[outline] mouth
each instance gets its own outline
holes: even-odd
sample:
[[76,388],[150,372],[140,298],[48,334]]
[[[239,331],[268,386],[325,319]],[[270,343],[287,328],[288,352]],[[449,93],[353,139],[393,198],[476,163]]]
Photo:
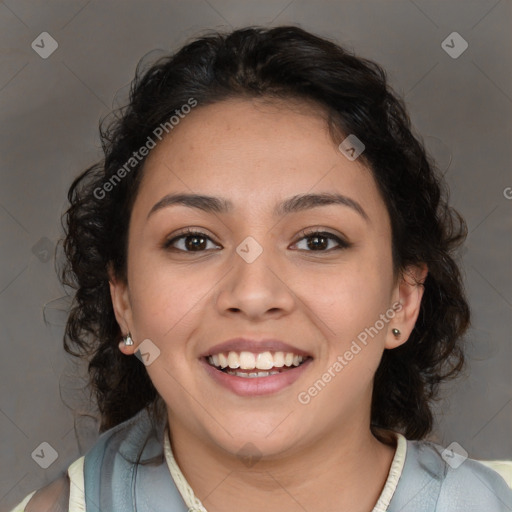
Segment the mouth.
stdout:
[[261,397],[274,394],[289,387],[305,373],[313,361],[313,357],[291,353],[267,352],[257,353],[229,352],[203,356],[199,359],[207,375],[211,378],[213,383],[241,397]]
[[296,354],[292,352],[267,352],[254,353],[246,351],[239,352],[233,351],[228,352],[222,352],[204,357],[205,362],[217,370],[226,374],[243,378],[263,378],[291,371],[301,366],[313,357]]

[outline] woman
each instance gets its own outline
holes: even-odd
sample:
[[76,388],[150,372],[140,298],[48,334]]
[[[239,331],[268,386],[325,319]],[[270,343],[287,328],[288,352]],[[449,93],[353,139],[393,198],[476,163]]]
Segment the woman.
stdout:
[[449,512],[470,510],[500,511],[512,508],[512,491],[504,480],[511,462],[480,464],[452,447],[447,450],[424,440],[434,424],[430,405],[441,382],[454,376],[463,368],[463,336],[470,324],[470,314],[454,252],[467,235],[464,220],[447,203],[445,185],[412,129],[403,104],[387,84],[385,73],[377,64],[355,56],[333,43],[294,26],[267,29],[251,27],[225,34],[213,33],[191,42],[174,55],[162,58],[143,74],[138,67],[128,106],[102,135],[105,159],[80,175],[70,187],[65,246],[68,264],[62,279],[78,289],[66,330],[65,348],[70,353],[90,359],[89,372],[101,415],[101,435],[95,445],[50,486],[26,497],[15,510],[149,511],[318,510]]

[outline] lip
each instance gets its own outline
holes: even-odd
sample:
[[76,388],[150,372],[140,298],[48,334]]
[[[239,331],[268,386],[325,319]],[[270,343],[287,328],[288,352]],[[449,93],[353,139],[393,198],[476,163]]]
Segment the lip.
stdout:
[[290,352],[305,357],[314,357],[310,353],[293,346],[280,340],[274,339],[266,339],[259,341],[252,339],[239,337],[231,339],[211,347],[199,357],[203,358],[223,352],[235,351],[238,352],[246,351],[258,354],[266,351],[275,352]]
[[281,373],[264,377],[246,378],[228,374],[209,364],[205,356],[199,359],[206,371],[212,378],[216,382],[239,396],[260,396],[275,393],[293,384],[306,371],[313,360],[312,358],[307,359],[299,366]]

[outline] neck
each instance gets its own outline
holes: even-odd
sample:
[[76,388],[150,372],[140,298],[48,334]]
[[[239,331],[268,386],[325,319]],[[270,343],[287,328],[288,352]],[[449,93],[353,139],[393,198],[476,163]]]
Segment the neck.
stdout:
[[236,454],[228,454],[195,435],[183,425],[169,422],[171,433],[170,439],[174,457],[184,476],[208,512],[222,512],[239,509],[249,512],[264,510],[271,512],[315,510],[321,512],[335,509],[366,512],[371,511],[377,502],[386,481],[395,451],[395,445],[385,444],[374,437],[369,428],[360,424],[347,428],[337,429],[329,435],[324,435],[290,455],[283,457],[242,458]]

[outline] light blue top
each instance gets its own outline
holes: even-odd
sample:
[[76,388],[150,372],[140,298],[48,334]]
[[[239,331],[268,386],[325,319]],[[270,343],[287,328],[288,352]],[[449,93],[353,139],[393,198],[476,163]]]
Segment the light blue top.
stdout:
[[[172,478],[163,453],[165,425],[153,426],[146,411],[142,410],[137,415],[102,434],[94,445],[86,454],[84,460],[84,479],[86,508],[87,512],[153,512],[157,511],[176,512],[188,512],[187,507]],[[456,469],[447,464],[441,455],[443,448],[431,442],[407,440],[406,458],[400,478],[388,508],[388,512],[512,512],[512,490],[498,473],[474,460],[468,458]],[[161,456],[155,464],[134,464],[140,454],[142,461]]]

